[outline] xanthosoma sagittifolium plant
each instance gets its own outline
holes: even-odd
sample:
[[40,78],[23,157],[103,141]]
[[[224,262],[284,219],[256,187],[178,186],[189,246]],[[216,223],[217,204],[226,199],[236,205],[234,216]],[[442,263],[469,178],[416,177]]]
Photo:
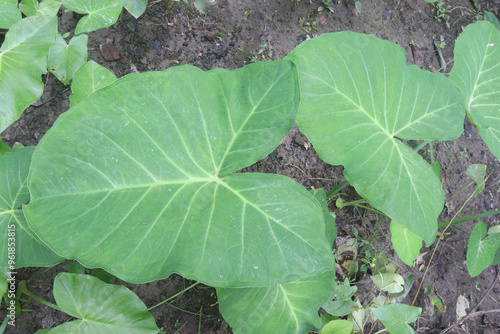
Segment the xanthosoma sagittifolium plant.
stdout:
[[87,267],[101,267],[120,278],[133,282],[145,282],[166,277],[173,272],[218,287],[264,287],[319,275],[334,268],[331,249],[326,239],[322,212],[318,201],[300,185],[283,176],[263,174],[233,174],[238,170],[255,162],[271,152],[294,123],[298,102],[297,76],[293,63],[284,60],[250,65],[236,71],[216,70],[205,72],[191,66],[174,67],[165,71],[129,75],[96,92],[63,114],[41,141],[34,155],[29,178],[31,202],[24,210],[30,226],[47,245],[68,259],[76,259]]
[[443,208],[444,196],[441,184],[429,164],[402,140],[452,140],[463,132],[464,109],[459,92],[445,76],[421,70],[415,66],[407,66],[403,49],[395,44],[372,36],[349,32],[332,33],[325,34],[301,44],[286,57],[296,63],[300,85],[300,107],[297,117],[297,126],[310,140],[321,158],[331,164],[345,165],[344,175],[362,197],[414,234],[420,236],[428,243],[432,243],[437,232],[437,218]]
[[[29,168],[35,147],[25,147],[14,152],[8,153],[0,157],[0,207],[0,229],[1,233],[0,246],[0,276],[17,268],[39,266],[51,266],[63,261],[63,258],[52,252],[31,230],[28,226],[21,207],[29,201],[29,192],[27,186],[27,181]],[[9,249],[15,249],[15,257],[8,253]]]
[[466,108],[479,133],[493,154],[500,159],[500,32],[492,23],[480,21],[468,26],[456,41],[454,53],[454,65],[449,77],[461,91],[465,100]]

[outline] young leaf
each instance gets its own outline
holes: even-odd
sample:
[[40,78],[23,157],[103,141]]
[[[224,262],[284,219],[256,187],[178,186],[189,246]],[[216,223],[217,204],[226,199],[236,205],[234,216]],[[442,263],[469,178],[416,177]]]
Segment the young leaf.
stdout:
[[366,200],[413,233],[421,237],[429,244],[433,242],[437,231],[437,218],[443,208],[444,196],[441,184],[428,163],[400,140],[448,140],[458,137],[463,131],[464,112],[460,94],[445,76],[420,70],[415,66],[407,66],[403,49],[396,44],[367,35],[350,32],[325,34],[301,44],[286,57],[297,65],[301,94],[301,101],[297,121],[298,126],[313,144],[321,158],[331,164],[345,165],[344,176]]
[[[485,189],[484,181],[486,173],[486,165],[482,164],[473,164],[468,167],[468,168],[466,172],[466,175],[476,182],[476,185],[477,188],[474,193],[474,196],[477,196],[481,191]],[[478,185],[480,186],[478,188],[477,185]]]
[[20,10],[18,8],[18,0],[4,0],[0,2],[0,29],[8,29],[17,22],[21,20],[22,18]]
[[140,17],[145,11],[147,7],[148,1],[149,0],[124,0],[124,2],[123,6],[136,18]]
[[340,317],[350,314],[354,311],[354,307],[358,304],[352,300],[352,297],[357,290],[356,286],[351,287],[348,279],[346,278],[343,284],[336,284],[334,287],[334,296],[335,300],[328,300],[322,307],[325,311],[332,315]]
[[476,125],[479,133],[495,157],[500,158],[500,115],[498,111],[500,107],[500,32],[490,22],[479,21],[467,26],[463,33],[456,39],[454,54],[454,65],[449,77],[462,93],[465,100],[465,106]]
[[403,291],[404,280],[400,274],[390,272],[380,273],[380,272],[370,276],[375,286],[384,291],[386,291],[392,294],[396,294]]
[[468,246],[466,264],[470,275],[473,277],[477,276],[493,262],[495,254],[500,247],[500,233],[494,233],[487,236],[487,226],[481,221],[479,221],[474,228],[470,236]]
[[89,61],[82,66],[75,74],[71,86],[72,93],[70,96],[70,106],[72,107],[96,91],[107,86],[116,81],[116,77],[107,69],[98,64],[93,61]]
[[405,227],[391,220],[390,226],[391,236],[391,241],[393,245],[394,249],[402,261],[408,265],[408,266],[412,266],[414,261],[416,260],[419,254],[422,247],[422,238],[419,237],[412,233]]
[[77,71],[87,60],[87,35],[83,35],[75,36],[71,39],[69,44],[67,44],[60,34],[57,36],[55,44],[49,48],[48,63],[49,71],[53,73],[63,84],[68,85]]
[[330,245],[334,244],[337,235],[337,231],[335,223],[334,213],[328,211],[328,204],[326,198],[326,192],[322,189],[316,189],[318,190],[312,189],[310,192],[319,202],[322,209],[324,221],[325,221],[325,233],[328,241]]
[[80,14],[87,14],[79,21],[75,30],[76,35],[86,32],[89,32],[110,26],[116,22],[122,10],[124,0],[61,0],[62,4],[68,9]]
[[206,72],[192,66],[173,67],[163,71],[128,75],[89,96],[60,117],[40,143],[34,156],[29,182],[32,199],[25,211],[30,225],[49,246],[70,259],[76,259],[86,267],[101,267],[119,278],[133,282],[145,282],[166,277],[173,272],[217,287],[268,286],[315,276],[333,268],[331,248],[326,239],[323,214],[317,200],[300,185],[285,177],[277,175],[233,173],[272,152],[293,124],[298,102],[295,66],[291,62],[284,60],[249,65],[235,71],[217,70]]
[[[29,201],[29,192],[26,183],[31,160],[35,147],[25,147],[11,153],[8,153],[0,157],[0,196],[0,245],[0,275],[18,268],[32,266],[51,266],[63,261],[64,259],[54,253],[46,246],[39,239],[28,226],[22,211],[21,206]],[[15,258],[11,258],[8,252],[9,247],[15,250]],[[9,265],[9,259],[13,260],[13,266]]]
[[59,1],[53,0],[43,0],[42,2],[38,2],[38,0],[21,0],[19,7],[22,12],[27,16],[40,15],[55,16],[60,8],[61,4]]
[[41,96],[43,89],[43,84],[41,80],[41,75],[46,73],[48,48],[55,42],[57,31],[57,18],[46,16],[32,16],[15,23],[6,34],[4,42],[0,48],[0,92],[0,132],[18,118],[23,110]]
[[333,287],[334,274],[331,270],[318,276],[306,278],[298,281],[261,288],[239,288],[217,289],[220,311],[224,318],[237,333],[291,333],[299,334],[306,333],[311,330],[318,330],[321,326],[321,321],[318,315],[318,310],[328,297]]
[[385,326],[389,333],[394,334],[413,334],[416,332],[407,324],[417,321],[421,313],[422,309],[418,307],[411,306],[403,304],[392,304],[372,309],[372,311],[379,321]]
[[105,283],[97,278],[88,275],[61,273],[56,276],[54,283],[54,299],[62,311],[79,320],[68,322],[53,328],[37,332],[45,334],[50,333],[139,333],[159,333],[159,329],[156,325],[153,317],[148,311],[145,305],[134,293],[124,286],[116,286]]
[[353,330],[353,323],[349,321],[345,320],[333,320],[326,324],[321,330],[321,334],[351,334]]

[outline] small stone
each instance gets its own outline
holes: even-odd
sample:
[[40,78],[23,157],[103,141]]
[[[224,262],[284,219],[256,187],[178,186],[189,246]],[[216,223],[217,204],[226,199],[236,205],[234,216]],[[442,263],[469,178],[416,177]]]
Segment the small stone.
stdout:
[[204,34],[204,38],[209,41],[214,41],[217,35],[217,31],[205,31]]

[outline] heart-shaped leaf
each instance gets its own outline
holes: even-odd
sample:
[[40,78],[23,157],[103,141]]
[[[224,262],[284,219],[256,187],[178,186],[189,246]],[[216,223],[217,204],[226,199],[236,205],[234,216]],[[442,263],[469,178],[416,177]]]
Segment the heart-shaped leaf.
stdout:
[[55,44],[49,48],[48,61],[48,68],[62,83],[66,85],[70,82],[77,71],[87,60],[87,35],[74,36],[67,45],[61,34],[57,36]]
[[3,155],[0,159],[0,232],[2,237],[0,241],[0,276],[17,268],[32,266],[51,266],[65,260],[51,251],[48,247],[44,245],[28,226],[21,208],[22,205],[28,202],[30,198],[27,186],[27,180],[30,163],[35,147],[25,147],[14,152]]
[[422,239],[409,231],[403,226],[391,220],[390,226],[391,236],[391,241],[393,245],[394,249],[402,261],[409,266],[413,266],[413,263],[417,258],[419,254],[422,247]]
[[92,31],[111,26],[113,24],[117,21],[122,9],[125,0],[61,0],[62,4],[68,9],[80,14],[87,14],[79,21],[75,30],[76,35],[86,32]]
[[422,309],[418,307],[411,306],[403,304],[392,304],[372,309],[372,311],[377,318],[386,328],[389,333],[394,334],[413,334],[416,332],[407,324],[417,321],[421,313]]
[[54,0],[43,0],[42,2],[38,2],[38,0],[22,0],[19,6],[20,10],[27,16],[40,15],[45,15],[52,16],[56,15],[61,5],[60,1]]
[[6,34],[4,42],[0,48],[0,101],[0,132],[18,118],[23,110],[41,96],[43,89],[43,84],[41,80],[41,75],[46,73],[48,48],[55,42],[57,31],[57,18],[46,16],[32,16],[15,23]]
[[500,247],[500,233],[494,233],[487,236],[487,226],[481,221],[479,221],[474,228],[470,236],[468,244],[466,264],[470,275],[473,277],[477,276],[493,262],[495,254]]
[[403,291],[403,287],[405,282],[402,276],[396,273],[388,272],[380,273],[380,272],[370,276],[375,286],[382,290],[390,293],[395,294],[399,293]]
[[468,25],[464,31],[456,40],[454,54],[454,65],[449,77],[461,91],[465,100],[465,106],[476,125],[479,133],[493,154],[500,159],[500,43],[500,33],[491,22],[479,21],[473,24]]
[[21,20],[22,16],[20,11],[18,7],[18,0],[4,0],[0,2],[0,29],[9,29],[12,25]]
[[322,328],[321,333],[322,334],[351,334],[353,330],[353,323],[349,321],[345,320],[333,320],[328,323]]
[[317,311],[328,298],[333,287],[334,279],[334,273],[330,271],[315,277],[312,277],[293,282],[261,288],[239,288],[217,289],[220,311],[224,318],[231,326],[236,333],[273,333],[302,334],[312,330],[318,330],[321,326],[321,321]]
[[72,107],[96,91],[107,86],[116,81],[116,77],[107,69],[101,66],[93,61],[89,61],[82,66],[75,74],[71,86],[72,93],[70,96],[70,105]]
[[285,60],[250,65],[234,71],[216,70],[205,72],[191,66],[174,67],[165,71],[129,75],[96,92],[61,116],[39,144],[32,163],[29,183],[32,199],[25,212],[32,229],[51,247],[69,259],[77,259],[87,267],[101,267],[116,276],[132,282],[145,282],[166,277],[173,272],[217,287],[251,286],[268,286],[318,275],[333,268],[331,249],[326,239],[323,215],[318,202],[302,186],[283,176],[264,174],[231,174],[272,152],[293,124],[298,102],[295,66]]
[[401,140],[448,140],[458,137],[463,131],[464,112],[460,94],[445,76],[420,70],[415,66],[407,66],[403,49],[396,44],[367,35],[350,32],[340,32],[321,36],[304,42],[286,57],[297,65],[299,77],[301,100],[297,123],[302,132],[310,139],[321,158],[331,164],[345,165],[344,176],[366,200],[428,243],[432,243],[437,232],[437,218],[443,207],[444,197],[441,185],[429,164]]
[[107,284],[95,277],[87,275],[65,273],[61,273],[55,277],[54,286],[54,299],[62,311],[79,320],[67,322],[54,328],[40,331],[36,333],[90,333],[132,333],[137,334],[156,333],[160,331],[156,325],[153,317],[148,311],[143,302],[131,291],[126,287]]

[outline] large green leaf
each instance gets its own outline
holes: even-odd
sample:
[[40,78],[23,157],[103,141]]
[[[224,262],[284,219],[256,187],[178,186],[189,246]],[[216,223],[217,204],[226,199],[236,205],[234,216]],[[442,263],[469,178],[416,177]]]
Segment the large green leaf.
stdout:
[[301,100],[297,123],[302,132],[310,139],[321,158],[331,164],[345,165],[344,176],[369,203],[379,209],[428,243],[432,243],[437,232],[437,218],[444,204],[442,188],[430,165],[400,139],[447,140],[455,138],[462,133],[464,113],[459,93],[444,75],[423,71],[414,66],[407,66],[403,49],[396,44],[373,37],[348,31],[323,35],[303,43],[286,57],[297,65],[299,79]]
[[48,61],[48,68],[63,84],[68,85],[79,68],[86,63],[87,57],[87,35],[74,36],[70,41],[68,45],[60,34],[58,37],[55,44],[49,48]]
[[143,282],[164,278],[173,272],[219,287],[250,286],[268,286],[318,275],[334,267],[319,203],[302,186],[283,176],[264,174],[230,174],[255,162],[275,149],[294,121],[298,100],[295,66],[287,60],[250,65],[235,71],[217,70],[206,72],[191,66],[174,67],[165,71],[129,75],[96,92],[63,114],[39,144],[31,166],[29,183],[32,199],[25,211],[30,225],[46,243],[69,259],[77,259],[87,267],[100,267],[125,280]]
[[41,15],[45,15],[52,16],[56,15],[61,5],[60,1],[54,0],[43,0],[42,2],[38,2],[38,0],[22,0],[19,6],[21,10],[26,16]]
[[293,282],[261,288],[237,288],[217,289],[220,312],[233,329],[235,333],[242,334],[264,333],[303,334],[311,330],[317,330],[322,326],[318,311],[322,304],[328,299],[334,284],[334,273],[330,271],[315,277],[312,277]]
[[148,0],[124,0],[124,2],[123,6],[136,18],[137,18],[143,14],[147,8]]
[[41,333],[61,334],[70,333],[92,334],[97,333],[132,333],[136,334],[149,333],[156,333],[160,331],[156,325],[153,317],[148,311],[145,305],[134,293],[124,286],[116,286],[105,283],[95,277],[87,275],[64,273],[60,273],[54,280],[54,299],[62,311],[73,317],[78,319],[47,330],[36,332]]
[[9,29],[12,25],[21,20],[22,16],[20,11],[18,8],[18,0],[0,0],[0,29]]
[[23,110],[41,96],[43,89],[43,84],[40,76],[46,72],[48,47],[55,42],[57,31],[57,18],[48,16],[32,16],[24,19],[13,25],[6,35],[4,42],[0,48],[0,132],[18,118]]
[[470,236],[468,244],[466,264],[470,275],[473,277],[477,276],[493,262],[495,254],[500,248],[500,233],[494,233],[487,236],[487,226],[480,220],[475,226]]
[[[7,153],[0,158],[0,233],[1,237],[0,242],[0,275],[18,268],[30,266],[50,266],[62,261],[63,259],[45,246],[31,230],[27,224],[22,211],[21,206],[29,201],[29,192],[26,184],[31,160],[35,147],[25,147],[11,153]],[[15,250],[15,257],[10,254],[9,249]],[[14,261],[9,263],[10,260]]]
[[70,103],[71,107],[77,104],[96,91],[107,86],[116,81],[116,77],[107,69],[101,66],[93,61],[89,61],[82,66],[75,74],[71,86],[72,93],[70,96]]
[[454,65],[449,77],[461,91],[465,100],[465,105],[477,128],[479,133],[493,154],[500,159],[500,43],[500,32],[490,22],[479,21],[467,26],[465,30],[458,38],[455,44],[454,57]]
[[96,30],[110,26],[116,22],[122,10],[124,0],[61,0],[62,4],[68,9],[80,14],[87,14],[79,21],[75,30],[75,34],[79,34]]
[[413,266],[413,263],[417,258],[419,254],[422,247],[422,239],[409,231],[403,226],[391,220],[390,226],[391,236],[391,241],[396,252],[401,260],[409,266]]
[[411,306],[403,304],[392,304],[388,305],[371,309],[377,319],[384,325],[389,333],[394,334],[413,334],[416,332],[407,324],[417,321],[421,313],[422,309],[418,307]]

